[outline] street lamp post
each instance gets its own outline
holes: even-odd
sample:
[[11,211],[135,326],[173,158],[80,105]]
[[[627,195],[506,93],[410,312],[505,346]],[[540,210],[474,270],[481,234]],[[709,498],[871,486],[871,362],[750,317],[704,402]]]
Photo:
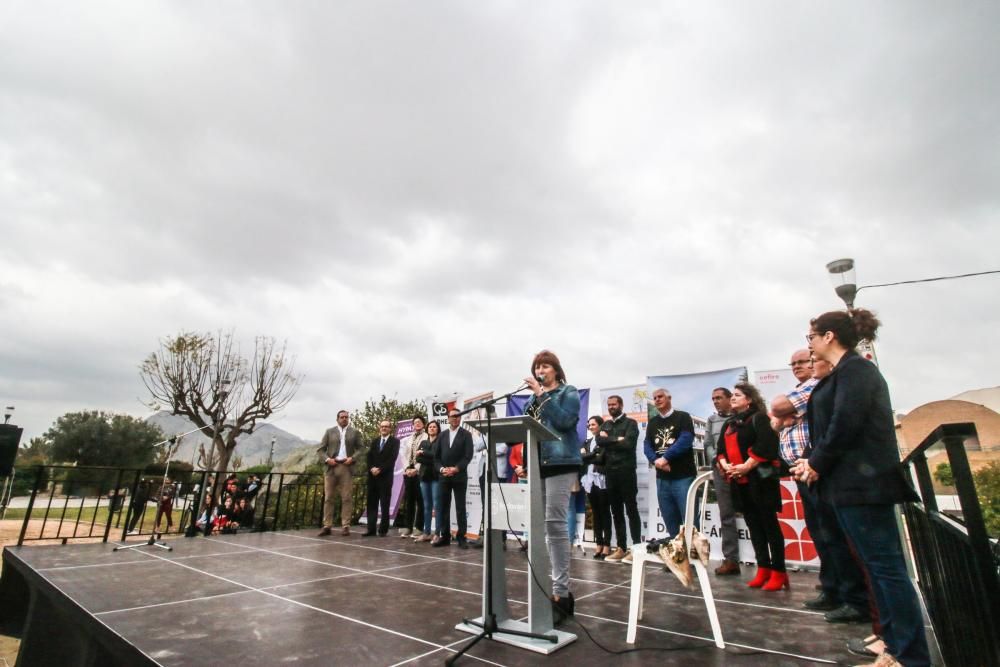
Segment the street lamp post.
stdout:
[[845,303],[848,309],[854,308],[854,300],[858,289],[856,283],[856,277],[854,265],[854,260],[850,258],[844,258],[829,262],[826,266],[835,290],[837,294]]
[[274,450],[276,442],[276,437],[272,437],[270,443],[270,450],[268,460],[268,466],[271,467],[273,466],[273,458]]
[[[854,309],[854,301],[859,289],[856,282],[855,264],[853,258],[843,258],[829,262],[826,266],[836,293],[842,299],[849,310]],[[871,341],[861,340],[857,347],[857,351],[865,358],[878,365],[874,346]]]
[[14,406],[6,406],[4,410],[4,425],[7,425],[13,415],[15,408]]

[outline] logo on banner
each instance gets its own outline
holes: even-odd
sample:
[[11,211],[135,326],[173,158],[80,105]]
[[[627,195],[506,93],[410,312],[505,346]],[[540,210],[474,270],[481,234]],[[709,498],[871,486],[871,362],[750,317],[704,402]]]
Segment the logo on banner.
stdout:
[[450,402],[433,402],[431,406],[431,414],[435,417],[446,417],[450,409],[454,408],[456,403],[454,400]]
[[785,542],[785,559],[809,563],[819,557],[804,520],[804,509],[797,485],[792,482],[782,481],[780,488],[782,504],[781,511],[778,515],[779,522]]

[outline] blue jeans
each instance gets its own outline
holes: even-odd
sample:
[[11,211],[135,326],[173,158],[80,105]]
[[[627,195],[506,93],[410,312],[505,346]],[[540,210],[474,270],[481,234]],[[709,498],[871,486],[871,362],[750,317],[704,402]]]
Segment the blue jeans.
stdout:
[[440,506],[438,495],[438,486],[436,480],[420,480],[421,495],[423,506],[423,535],[431,535],[432,517],[433,511]]
[[668,534],[672,537],[677,535],[685,513],[688,491],[695,477],[688,477],[679,479],[656,479],[657,498],[660,511]]
[[880,622],[887,651],[898,661],[907,667],[922,667],[931,665],[919,601],[906,569],[893,504],[878,505],[839,506],[834,508],[837,518],[868,572],[876,602]]

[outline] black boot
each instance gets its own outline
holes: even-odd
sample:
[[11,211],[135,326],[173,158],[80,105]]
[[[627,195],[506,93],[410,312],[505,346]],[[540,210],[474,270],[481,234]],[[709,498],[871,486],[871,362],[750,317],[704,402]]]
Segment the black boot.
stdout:
[[572,592],[566,596],[562,597],[557,601],[553,600],[553,621],[556,625],[560,624],[568,618],[574,616],[575,602]]

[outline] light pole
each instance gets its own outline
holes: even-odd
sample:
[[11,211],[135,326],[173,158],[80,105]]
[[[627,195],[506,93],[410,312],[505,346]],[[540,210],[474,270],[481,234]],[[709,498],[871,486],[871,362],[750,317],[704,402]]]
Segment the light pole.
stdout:
[[268,466],[273,468],[273,455],[276,442],[276,437],[272,436],[270,443],[270,450],[268,460]]
[[15,409],[14,406],[6,406],[4,410],[4,425],[8,425]]

